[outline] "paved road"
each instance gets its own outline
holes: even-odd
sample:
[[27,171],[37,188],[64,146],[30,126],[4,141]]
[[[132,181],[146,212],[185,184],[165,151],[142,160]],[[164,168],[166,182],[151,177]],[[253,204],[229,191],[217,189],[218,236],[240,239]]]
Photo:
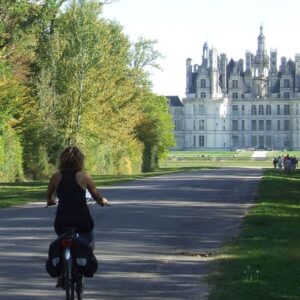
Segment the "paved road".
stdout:
[[[243,215],[248,208],[255,194],[256,185],[261,175],[261,169],[218,169],[214,170],[193,171],[185,173],[145,179],[104,189],[103,193],[111,200],[111,207],[104,208],[94,205],[90,206],[96,222],[96,254],[101,263],[99,272],[94,278],[86,280],[85,299],[131,299],[147,300],[152,299],[205,299],[211,288],[202,279],[207,273],[207,264],[211,257],[206,258],[203,254],[216,251],[225,240],[237,235]],[[55,281],[45,273],[44,266],[48,245],[53,238],[52,223],[54,208],[44,209],[42,202],[23,207],[0,210],[0,300],[56,300],[64,298],[63,290],[54,289]],[[194,256],[197,252],[201,256]]]

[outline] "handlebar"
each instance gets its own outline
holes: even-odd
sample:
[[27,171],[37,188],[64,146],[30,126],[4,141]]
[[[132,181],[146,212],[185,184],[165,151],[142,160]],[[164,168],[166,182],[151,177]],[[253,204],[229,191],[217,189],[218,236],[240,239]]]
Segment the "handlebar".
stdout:
[[[86,201],[88,205],[95,204],[97,203],[98,204],[96,201],[92,198],[88,197],[87,199],[86,197]],[[57,199],[55,204],[51,204],[51,205],[46,204],[45,208],[52,207],[52,206],[56,206],[58,204],[59,200]],[[110,203],[106,202],[108,203],[102,204],[104,205],[99,204],[99,205],[103,206],[102,207],[106,206],[110,206]]]

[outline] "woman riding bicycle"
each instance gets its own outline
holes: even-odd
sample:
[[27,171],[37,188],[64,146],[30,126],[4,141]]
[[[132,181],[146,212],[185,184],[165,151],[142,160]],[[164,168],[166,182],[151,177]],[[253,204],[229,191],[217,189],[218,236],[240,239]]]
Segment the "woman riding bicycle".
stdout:
[[108,200],[100,195],[90,175],[83,171],[85,156],[78,147],[73,146],[69,146],[60,154],[58,167],[59,171],[53,174],[48,184],[47,197],[47,206],[57,205],[54,195],[59,199],[54,223],[54,227],[57,234],[59,235],[63,233],[65,228],[72,227],[77,227],[81,237],[86,239],[92,245],[94,239],[93,234],[94,222],[89,211],[86,201],[86,189],[88,190],[95,201],[101,206],[108,205]]

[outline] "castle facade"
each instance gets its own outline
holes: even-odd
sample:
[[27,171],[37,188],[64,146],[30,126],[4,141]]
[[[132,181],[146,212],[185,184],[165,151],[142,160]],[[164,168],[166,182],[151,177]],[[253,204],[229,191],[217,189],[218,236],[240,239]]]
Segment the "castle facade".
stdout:
[[175,127],[176,146],[174,149],[183,150],[255,148],[282,149],[300,149],[300,54],[296,54],[294,61],[283,56],[278,63],[277,50],[272,49],[267,53],[265,36],[261,25],[259,35],[257,39],[257,49],[255,54],[248,51],[245,54],[245,60],[241,59],[236,62],[232,59],[228,61],[226,54],[218,54],[215,48],[210,48],[206,42],[203,46],[202,61],[200,65],[193,65],[190,57],[186,61],[186,98],[181,100],[176,96],[168,96],[170,107]]

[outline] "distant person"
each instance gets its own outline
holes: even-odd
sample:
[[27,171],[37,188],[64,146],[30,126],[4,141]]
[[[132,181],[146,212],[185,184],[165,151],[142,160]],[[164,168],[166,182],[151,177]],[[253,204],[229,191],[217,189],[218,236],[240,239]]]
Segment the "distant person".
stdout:
[[273,160],[273,164],[274,168],[278,168],[277,167],[278,160],[276,156]]
[[278,169],[282,169],[283,160],[281,156],[278,156],[277,164],[278,168]]

